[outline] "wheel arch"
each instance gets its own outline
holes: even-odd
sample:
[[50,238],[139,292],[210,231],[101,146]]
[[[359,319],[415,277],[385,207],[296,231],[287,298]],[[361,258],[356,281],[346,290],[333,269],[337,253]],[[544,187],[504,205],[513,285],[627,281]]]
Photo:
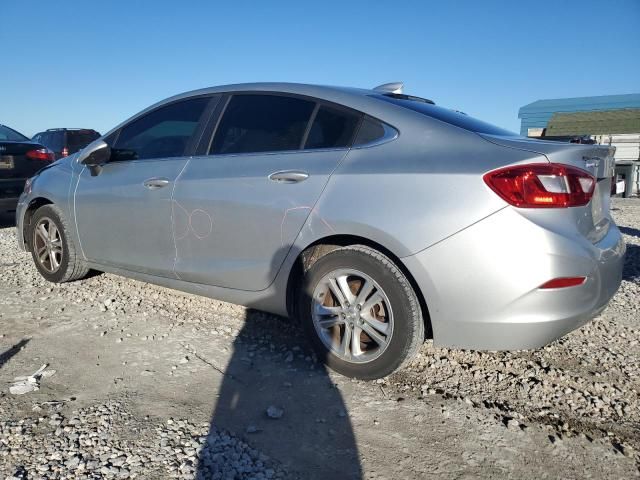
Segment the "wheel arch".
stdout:
[[55,203],[47,197],[40,196],[31,200],[26,208],[24,212],[22,224],[22,233],[26,249],[29,251],[31,250],[30,240],[28,234],[28,230],[31,223],[31,220],[35,212],[41,207],[45,205],[51,205]]
[[410,283],[418,299],[425,324],[426,338],[432,338],[431,322],[427,302],[414,277],[401,259],[385,246],[370,239],[356,235],[337,234],[319,238],[301,250],[289,272],[286,291],[286,300],[287,310],[290,318],[297,318],[297,299],[298,289],[301,284],[300,280],[305,271],[320,258],[335,249],[353,245],[363,245],[373,249],[387,256],[402,272]]

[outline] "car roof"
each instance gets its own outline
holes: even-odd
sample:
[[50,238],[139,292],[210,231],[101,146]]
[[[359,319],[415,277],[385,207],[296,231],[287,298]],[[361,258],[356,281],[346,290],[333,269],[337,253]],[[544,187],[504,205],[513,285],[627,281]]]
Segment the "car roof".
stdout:
[[289,93],[310,96],[339,94],[366,95],[375,92],[371,89],[366,89],[350,87],[320,85],[299,83],[281,82],[259,82],[255,83],[249,83],[231,84],[211,87],[190,91],[176,97],[206,94],[232,92],[260,91]]
[[143,111],[142,113],[171,102],[195,96],[204,95],[230,93],[255,92],[269,92],[299,95],[322,99],[349,106],[352,102],[370,95],[377,93],[370,89],[365,89],[349,87],[318,85],[298,83],[278,82],[261,82],[259,83],[251,83],[231,84],[211,87],[189,91],[168,98],[156,103]]

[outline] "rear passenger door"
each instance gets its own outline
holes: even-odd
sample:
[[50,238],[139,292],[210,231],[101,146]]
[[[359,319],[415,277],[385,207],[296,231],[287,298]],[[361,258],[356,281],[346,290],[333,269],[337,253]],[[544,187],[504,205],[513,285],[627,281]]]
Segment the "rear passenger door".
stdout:
[[173,220],[176,248],[175,272],[179,279],[218,286],[253,291],[265,289],[274,279],[302,226],[310,214],[330,175],[348,151],[362,119],[361,113],[307,98],[270,93],[238,93],[227,97],[220,103],[220,111],[212,120],[212,134],[201,146],[201,154],[191,159],[176,184],[173,205]]

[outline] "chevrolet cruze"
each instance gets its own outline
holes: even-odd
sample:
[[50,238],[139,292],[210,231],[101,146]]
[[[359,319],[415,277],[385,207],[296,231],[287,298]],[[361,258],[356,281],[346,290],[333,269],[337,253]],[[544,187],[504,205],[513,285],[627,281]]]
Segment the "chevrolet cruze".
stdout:
[[425,99],[403,94],[401,84],[386,84],[373,90],[276,83],[259,83],[208,88],[172,97],[137,114],[79,152],[47,166],[27,183],[17,209],[19,244],[32,253],[36,268],[50,282],[64,282],[82,278],[92,268],[300,319],[320,359],[343,375],[366,379],[382,377],[404,366],[429,335],[437,345],[473,349],[527,349],[539,347],[582,325],[603,310],[620,285],[625,246],[608,210],[614,150],[605,146],[567,144],[526,139]]

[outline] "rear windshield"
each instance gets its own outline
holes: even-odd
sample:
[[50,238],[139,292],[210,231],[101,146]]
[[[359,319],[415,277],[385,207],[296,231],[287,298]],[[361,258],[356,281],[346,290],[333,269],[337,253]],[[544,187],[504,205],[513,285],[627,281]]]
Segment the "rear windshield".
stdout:
[[28,138],[17,132],[5,126],[0,125],[0,141],[4,140],[7,141],[27,141]]
[[373,95],[373,97],[420,113],[439,120],[473,132],[493,135],[516,136],[517,134],[469,116],[463,113],[438,106],[433,104],[418,100],[414,100],[390,97],[385,95]]
[[96,139],[100,136],[97,132],[88,130],[86,131],[67,131],[67,147],[70,154],[74,153],[83,148]]
[[46,132],[42,134],[41,141],[42,144],[53,151],[59,153],[61,153],[64,146],[64,131],[54,131],[50,132]]

